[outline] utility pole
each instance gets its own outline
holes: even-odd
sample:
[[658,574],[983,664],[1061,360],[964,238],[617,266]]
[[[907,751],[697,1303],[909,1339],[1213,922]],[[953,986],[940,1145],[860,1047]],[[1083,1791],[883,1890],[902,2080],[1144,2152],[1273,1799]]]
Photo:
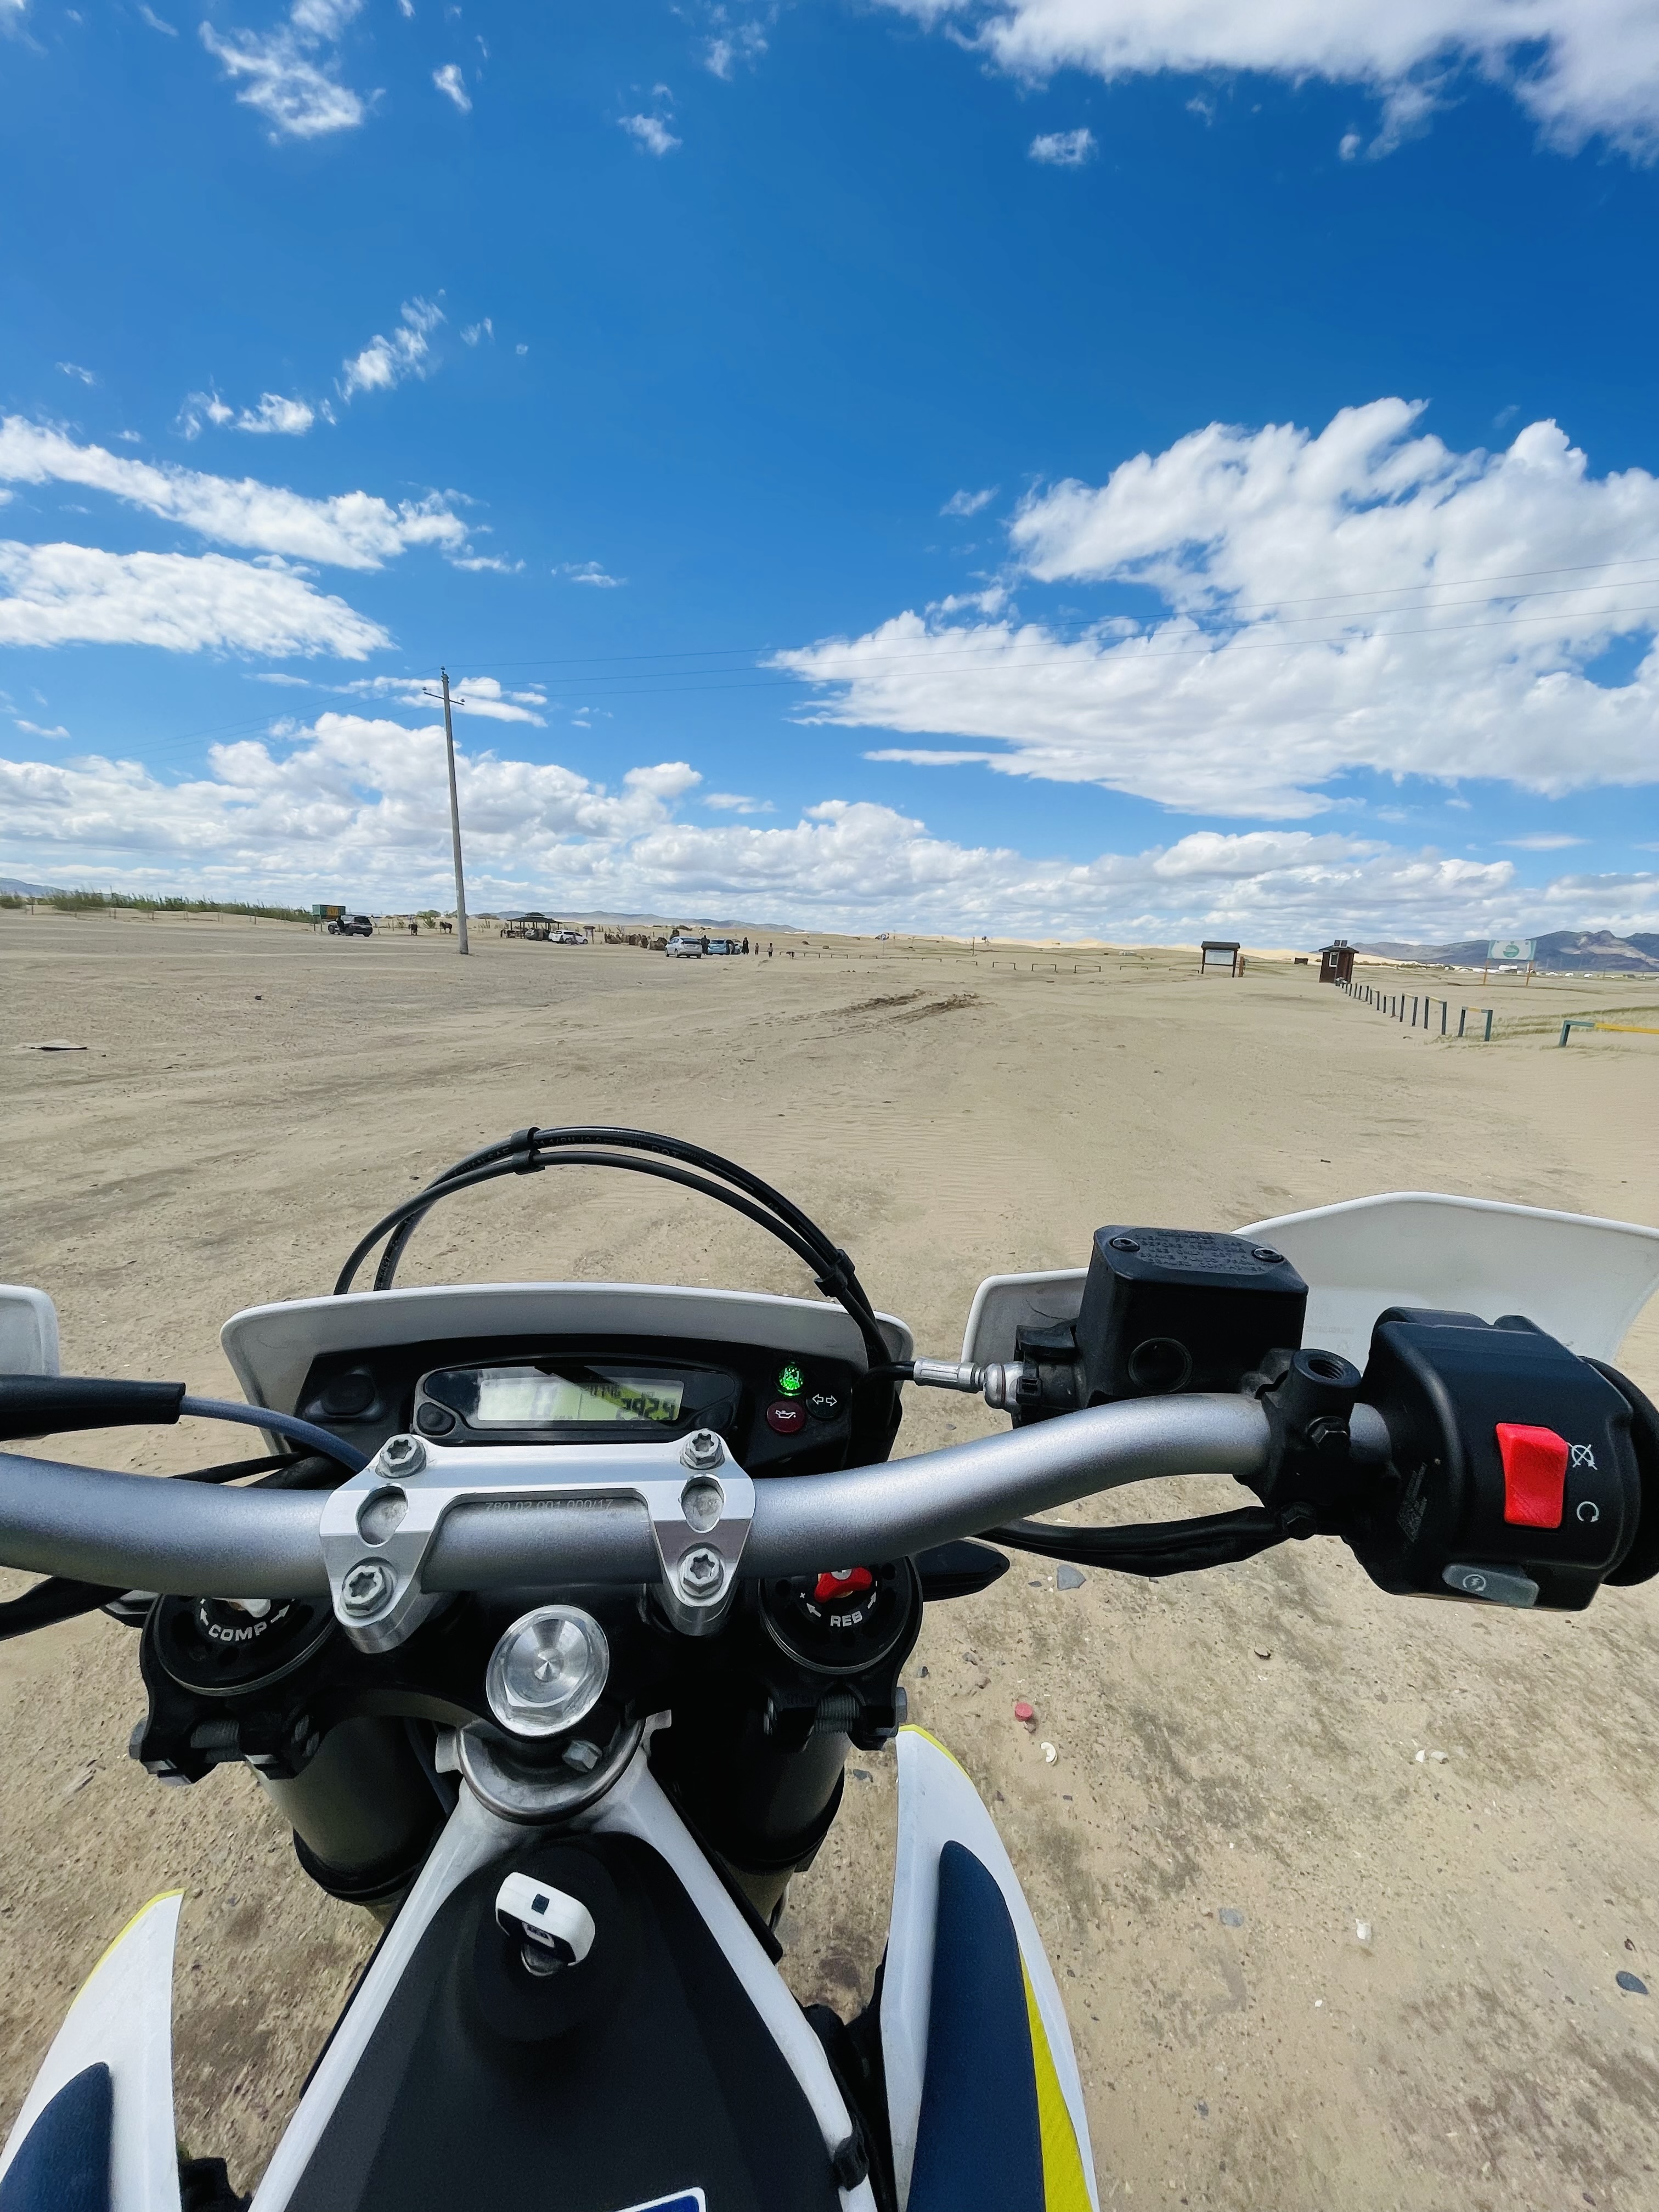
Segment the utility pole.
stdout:
[[452,715],[452,700],[447,668],[441,668],[441,694],[426,693],[429,696],[441,696],[444,713],[456,900],[458,952],[465,957],[469,951],[461,839]]

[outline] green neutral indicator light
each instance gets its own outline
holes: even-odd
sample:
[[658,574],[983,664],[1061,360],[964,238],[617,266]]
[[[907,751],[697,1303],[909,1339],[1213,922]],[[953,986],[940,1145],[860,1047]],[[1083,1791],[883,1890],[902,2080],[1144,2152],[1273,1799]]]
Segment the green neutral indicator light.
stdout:
[[781,1391],[787,1396],[800,1393],[805,1386],[805,1378],[799,1368],[793,1363],[782,1368],[778,1377],[778,1386]]

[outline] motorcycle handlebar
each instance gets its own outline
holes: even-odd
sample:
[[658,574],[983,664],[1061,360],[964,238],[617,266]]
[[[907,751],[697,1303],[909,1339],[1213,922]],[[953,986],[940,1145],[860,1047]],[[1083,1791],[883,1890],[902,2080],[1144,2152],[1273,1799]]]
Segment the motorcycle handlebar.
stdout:
[[[1249,1477],[1267,1463],[1268,1417],[1255,1398],[1218,1395],[1133,1401],[1091,1408],[1002,1435],[863,1468],[760,1482],[740,1571],[745,1577],[805,1574],[840,1559],[892,1559],[1133,1481],[1200,1473]],[[188,1595],[299,1596],[325,1593],[319,1492],[224,1490],[0,1453],[0,1565],[100,1584]],[[458,1505],[437,1530],[422,1577],[428,1590],[449,1592],[561,1582],[648,1582],[659,1570],[644,1505],[547,1501]],[[1355,1451],[1368,1457],[1387,1455],[1382,1418],[1363,1404],[1352,1409]]]

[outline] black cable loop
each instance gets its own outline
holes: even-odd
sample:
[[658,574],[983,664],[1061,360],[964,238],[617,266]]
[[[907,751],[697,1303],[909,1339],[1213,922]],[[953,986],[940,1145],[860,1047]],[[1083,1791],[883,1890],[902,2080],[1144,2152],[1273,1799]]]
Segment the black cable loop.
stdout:
[[[391,1288],[398,1261],[418,1223],[441,1198],[512,1173],[532,1173],[556,1164],[606,1166],[652,1176],[718,1200],[775,1237],[811,1270],[818,1289],[840,1302],[858,1327],[872,1364],[888,1364],[891,1354],[852,1261],[807,1216],[758,1178],[700,1146],[647,1133],[594,1126],[549,1131],[525,1130],[471,1155],[380,1219],[352,1250],[336,1281],[334,1295],[345,1295],[363,1260],[383,1236],[390,1238],[375,1274],[374,1290]],[[633,1146],[665,1158],[633,1158],[626,1151],[595,1150],[596,1142]],[[669,1162],[685,1159],[738,1187],[732,1189]]]
[[[446,1170],[426,1188],[434,1205],[451,1180],[477,1166],[523,1152],[527,1158],[517,1168],[519,1172],[533,1172],[528,1163],[537,1133],[533,1127],[515,1131],[507,1139],[480,1148]],[[392,1236],[379,1263],[373,1287],[377,1291],[392,1288],[404,1249],[429,1207],[410,1216]]]
[[[535,1157],[538,1149],[568,1146],[602,1144],[657,1152],[701,1168],[744,1191],[781,1218],[819,1251],[819,1266],[831,1276],[844,1269],[855,1298],[874,1316],[849,1256],[787,1197],[739,1165],[687,1140],[612,1125],[573,1125],[561,1128],[525,1128],[463,1158],[426,1188],[433,1203],[471,1170],[501,1158],[515,1158],[517,1172],[535,1172],[544,1164]],[[377,1274],[375,1288],[391,1287],[398,1262],[388,1251]],[[422,1214],[416,1214],[398,1233],[398,1257]]]
[[516,1159],[518,1172],[532,1172],[543,1164],[533,1157],[538,1150],[560,1146],[604,1144],[658,1152],[703,1169],[744,1190],[778,1214],[825,1256],[851,1265],[821,1229],[781,1194],[736,1164],[686,1140],[612,1125],[573,1125],[558,1128],[526,1128],[467,1156],[439,1176],[427,1188],[434,1200],[449,1186],[472,1170],[501,1159]]

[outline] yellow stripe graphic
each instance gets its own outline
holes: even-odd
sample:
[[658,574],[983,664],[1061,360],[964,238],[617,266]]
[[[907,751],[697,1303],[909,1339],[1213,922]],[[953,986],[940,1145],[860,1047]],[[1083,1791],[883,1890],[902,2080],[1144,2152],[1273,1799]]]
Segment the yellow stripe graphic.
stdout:
[[1060,2081],[1029,1972],[1022,1955],[1022,1972],[1034,2065],[1040,2128],[1046,2212],[1091,2212],[1091,2204],[1075,2130]]

